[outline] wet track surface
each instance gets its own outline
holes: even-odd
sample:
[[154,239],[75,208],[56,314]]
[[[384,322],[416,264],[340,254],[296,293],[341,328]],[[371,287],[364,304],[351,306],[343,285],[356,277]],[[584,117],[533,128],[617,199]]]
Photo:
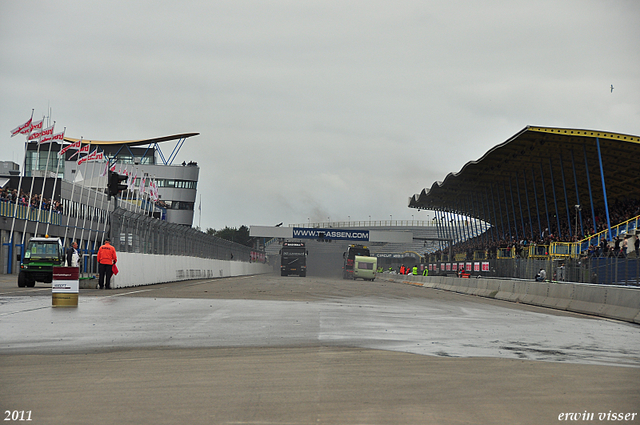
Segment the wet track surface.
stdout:
[[109,291],[81,290],[79,308],[52,308],[48,288],[4,290],[0,296],[0,352],[5,354],[86,352],[157,347],[176,348],[270,347],[314,346],[356,347],[443,357],[484,357],[640,367],[640,328],[636,325],[461,295],[389,282],[347,282],[340,279],[256,276],[158,285]]
[[183,282],[107,291],[81,289],[78,308],[51,308],[51,287],[17,288],[14,279],[0,276],[0,411],[28,411],[37,424],[256,424],[519,424],[534,425],[556,423],[563,412],[616,412],[633,415],[640,405],[640,327],[631,324],[379,280],[368,282],[316,277],[298,278],[269,275]]

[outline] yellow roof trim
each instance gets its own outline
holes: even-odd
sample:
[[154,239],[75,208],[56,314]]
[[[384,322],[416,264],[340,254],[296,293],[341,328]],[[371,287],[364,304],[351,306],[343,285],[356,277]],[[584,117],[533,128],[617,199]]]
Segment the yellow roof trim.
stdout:
[[557,128],[528,126],[527,130],[546,133],[570,136],[578,136],[609,139],[640,143],[640,137],[636,136],[622,134],[609,132],[589,130],[579,129]]
[[[105,145],[122,145],[135,146],[144,145],[163,142],[168,141],[177,140],[194,136],[199,135],[199,133],[182,133],[184,134],[179,134],[148,139],[137,140],[117,141],[102,141],[87,139],[82,139],[82,144]],[[71,143],[76,142],[81,139],[66,137],[65,136],[64,140]]]

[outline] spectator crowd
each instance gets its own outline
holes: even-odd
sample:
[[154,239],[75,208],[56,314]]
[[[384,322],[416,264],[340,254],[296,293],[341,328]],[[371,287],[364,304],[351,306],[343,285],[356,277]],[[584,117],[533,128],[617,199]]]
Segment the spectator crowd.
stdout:
[[[51,206],[51,199],[46,198],[42,198],[41,194],[33,194],[30,198],[28,193],[21,190],[19,197],[17,189],[3,188],[0,191],[0,202],[6,202],[15,204],[17,199],[18,205],[29,206],[33,209],[37,209],[41,207],[43,211],[48,211]],[[53,206],[52,211],[61,214],[63,211],[62,204],[58,201],[53,201]]]
[[[515,256],[520,257],[523,250],[530,245],[549,245],[553,242],[577,242],[587,238],[607,229],[606,215],[603,211],[595,209],[595,233],[591,213],[582,212],[582,228],[579,221],[576,235],[575,223],[569,223],[566,219],[560,222],[560,229],[558,233],[556,216],[550,217],[551,225],[551,230],[546,225],[541,234],[531,234],[530,225],[526,225],[524,236],[520,227],[517,232],[513,225],[510,233],[505,229],[506,236],[503,234],[502,227],[499,225],[478,236],[453,245],[453,254],[466,253],[466,259],[473,259],[473,251],[486,251],[489,258],[496,258],[498,249],[509,248],[515,250]],[[610,207],[609,214],[610,221],[612,226],[619,224],[640,215],[640,200],[627,200],[614,202]],[[625,236],[620,236],[608,243],[604,240],[598,245],[589,246],[588,254],[594,256],[610,256],[619,254],[625,243]],[[448,248],[433,253],[437,254],[447,254]],[[545,215],[540,218],[540,223],[546,223],[547,219]],[[538,220],[533,218],[534,230],[537,226]],[[637,237],[634,242],[637,246]]]

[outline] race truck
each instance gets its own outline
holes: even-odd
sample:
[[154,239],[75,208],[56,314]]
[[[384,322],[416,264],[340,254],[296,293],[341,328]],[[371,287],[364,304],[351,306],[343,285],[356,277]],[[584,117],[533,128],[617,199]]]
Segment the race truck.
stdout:
[[64,266],[65,259],[64,250],[60,238],[40,237],[34,237],[29,239],[24,254],[20,260],[20,271],[18,277],[18,287],[34,287],[36,281],[47,283],[51,283],[53,279],[53,266]]
[[352,244],[347,247],[347,251],[343,253],[344,264],[343,265],[343,279],[354,279],[354,265],[356,256],[370,257],[370,252],[367,246]]
[[289,242],[285,241],[281,250],[280,249],[281,263],[281,276],[287,276],[293,274],[301,277],[305,277],[307,268],[306,261],[308,254],[304,242]]

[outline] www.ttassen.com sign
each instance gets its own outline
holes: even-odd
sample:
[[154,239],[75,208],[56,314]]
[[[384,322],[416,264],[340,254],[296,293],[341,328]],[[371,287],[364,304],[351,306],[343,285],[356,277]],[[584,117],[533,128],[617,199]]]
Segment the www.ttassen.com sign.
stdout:
[[335,229],[299,228],[293,227],[293,238],[312,239],[321,239],[342,240],[365,241],[369,241],[369,230],[351,230]]

